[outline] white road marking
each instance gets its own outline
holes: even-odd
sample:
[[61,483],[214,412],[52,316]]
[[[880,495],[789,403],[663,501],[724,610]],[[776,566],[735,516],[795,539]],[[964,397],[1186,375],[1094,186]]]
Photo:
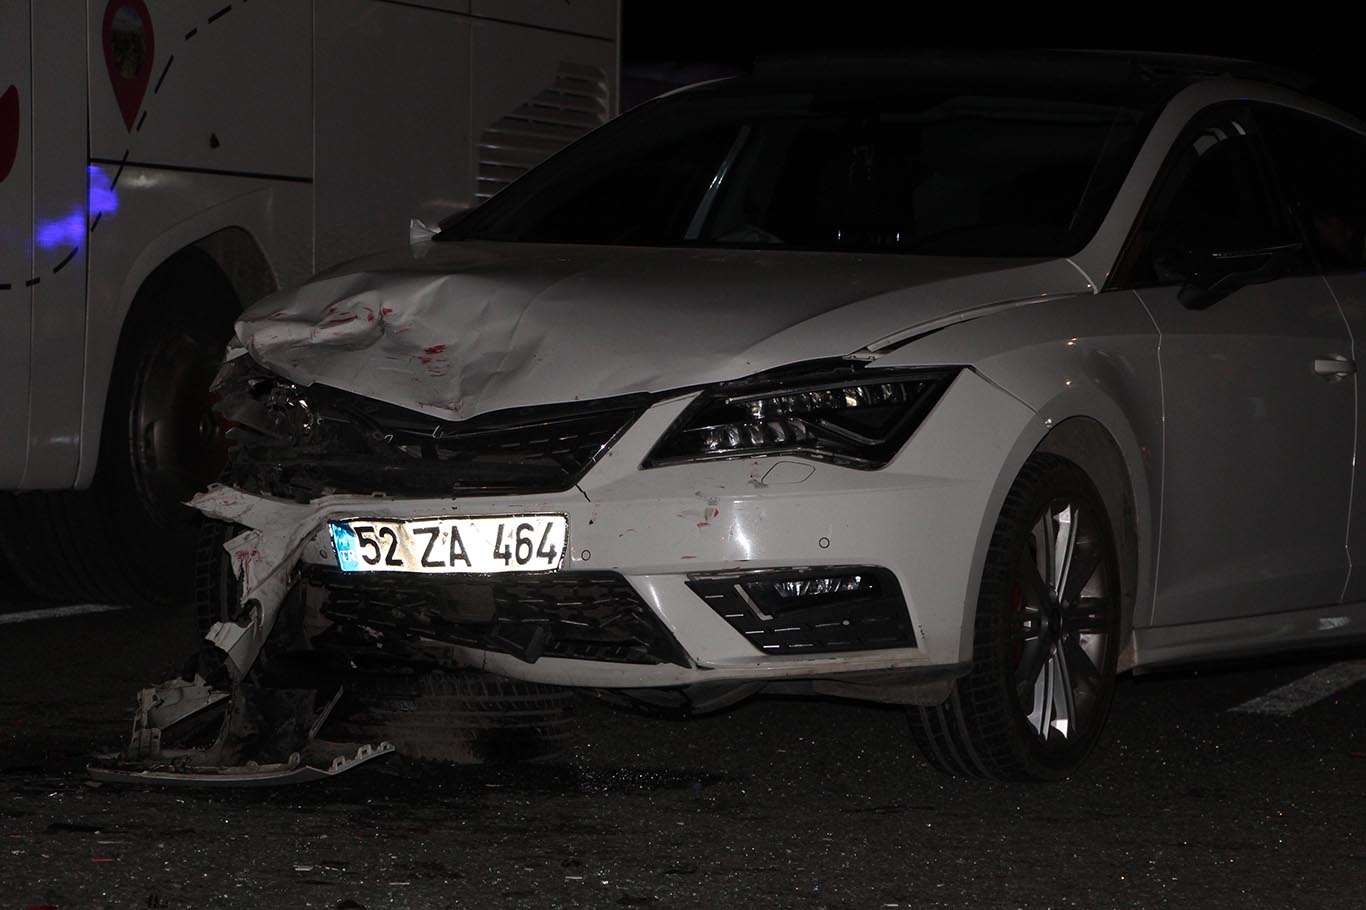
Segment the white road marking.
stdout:
[[1361,681],[1366,680],[1366,659],[1334,664],[1230,709],[1235,712],[1260,714],[1276,716],[1291,716],[1300,710],[1327,698]]
[[118,611],[130,608],[125,605],[84,604],[80,605],[59,606],[11,613],[0,613],[0,624],[7,624],[38,620],[66,617],[77,615]]

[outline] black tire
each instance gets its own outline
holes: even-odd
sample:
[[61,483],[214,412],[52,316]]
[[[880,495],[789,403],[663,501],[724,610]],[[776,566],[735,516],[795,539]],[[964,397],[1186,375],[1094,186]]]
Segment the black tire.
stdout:
[[[1080,765],[1099,739],[1113,695],[1121,622],[1120,578],[1112,526],[1094,485],[1076,464],[1055,456],[1036,454],[1026,462],[1007,496],[989,545],[975,616],[972,668],[942,705],[909,710],[913,738],[931,764],[945,773],[1007,781],[1064,779]],[[1052,538],[1054,554],[1067,526],[1074,529],[1072,556],[1047,561],[1041,572],[1038,540]],[[1062,598],[1055,595],[1050,576],[1064,578]]]
[[121,335],[107,398],[96,474],[89,490],[0,495],[0,547],[32,594],[49,599],[141,604],[181,602],[191,595],[198,514],[182,504],[219,475],[227,448],[209,409],[209,387],[241,306],[227,279],[207,255],[191,250],[178,255],[150,277],[135,300]]

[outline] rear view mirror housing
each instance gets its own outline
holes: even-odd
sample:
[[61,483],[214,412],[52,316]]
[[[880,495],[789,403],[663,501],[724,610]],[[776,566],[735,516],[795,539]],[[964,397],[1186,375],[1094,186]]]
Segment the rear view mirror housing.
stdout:
[[1188,309],[1203,310],[1245,286],[1267,282],[1286,275],[1303,248],[1302,242],[1293,242],[1257,248],[1226,251],[1183,251],[1169,266],[1185,277],[1178,292],[1178,301]]

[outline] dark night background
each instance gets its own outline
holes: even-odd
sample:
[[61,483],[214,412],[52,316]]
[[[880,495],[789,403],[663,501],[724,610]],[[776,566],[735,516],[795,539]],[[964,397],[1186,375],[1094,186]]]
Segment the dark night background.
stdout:
[[748,72],[758,57],[835,54],[846,51],[893,55],[929,48],[956,49],[1044,48],[1160,52],[1228,57],[1265,63],[1304,74],[1313,81],[1309,92],[1360,115],[1366,115],[1366,36],[1345,14],[1301,4],[1291,7],[1226,6],[1171,6],[1102,4],[1061,15],[1057,7],[962,4],[858,3],[811,4],[757,0],[746,2],[622,0],[622,107],[623,111],[657,93],[700,80]]
[[[261,790],[173,790],[105,785],[85,778],[90,755],[123,747],[137,688],[176,672],[201,641],[188,606],[171,623],[157,607],[0,626],[0,910],[278,908],[439,910],[453,907],[864,908],[1166,910],[1363,910],[1366,879],[1366,648],[1359,646],[1121,675],[1106,732],[1089,763],[1065,783],[1034,787],[943,777],[919,757],[899,706],[769,696],[689,721],[612,708],[587,696],[577,699],[574,734],[561,760],[520,765],[437,766],[397,755],[322,784]],[[1366,118],[1366,65],[1346,5],[1331,13],[1302,4],[1160,7],[1147,4],[1029,5],[622,0],[621,110],[683,84],[749,71],[758,56],[914,53],[918,49],[1048,48],[1183,53],[1261,61],[1308,75],[1311,93]],[[1330,695],[1287,714],[1245,711],[1247,704],[1326,671],[1347,680]],[[0,594],[19,588],[0,558]],[[0,614],[37,605],[20,599],[0,606]]]

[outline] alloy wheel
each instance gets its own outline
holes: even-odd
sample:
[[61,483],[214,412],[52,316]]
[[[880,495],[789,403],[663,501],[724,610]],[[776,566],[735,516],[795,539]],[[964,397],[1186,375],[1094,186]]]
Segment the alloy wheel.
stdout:
[[1088,732],[1100,720],[1103,709],[1103,666],[1109,649],[1113,615],[1119,609],[1104,547],[1104,530],[1097,516],[1079,502],[1066,498],[1053,499],[1038,516],[1019,559],[1011,595],[1012,618],[1011,648],[1015,685],[1020,708],[1034,733],[1047,748],[1063,748]]

